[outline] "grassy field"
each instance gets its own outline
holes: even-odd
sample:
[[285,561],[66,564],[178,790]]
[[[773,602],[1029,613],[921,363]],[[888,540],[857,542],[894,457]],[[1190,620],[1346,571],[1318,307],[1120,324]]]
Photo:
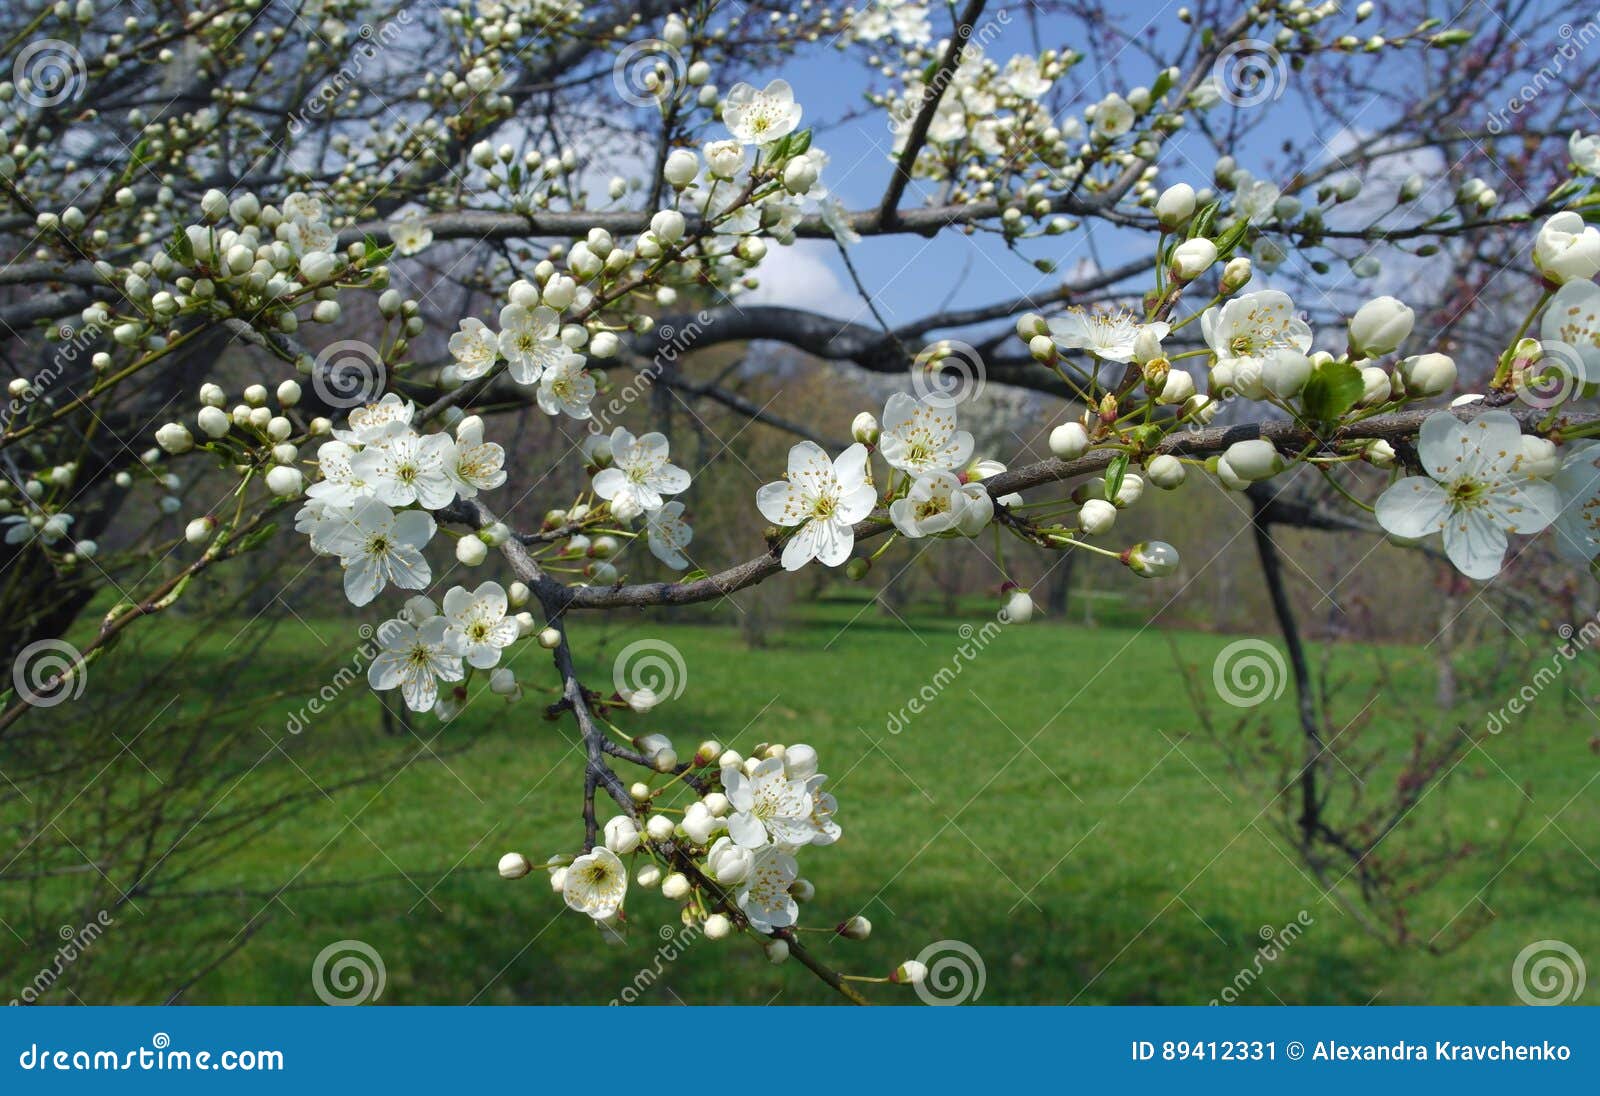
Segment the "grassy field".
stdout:
[[[1240,1004],[1515,1003],[1510,966],[1525,944],[1555,938],[1600,963],[1600,800],[1591,715],[1551,694],[1512,730],[1470,754],[1393,841],[1414,841],[1448,822],[1457,837],[1494,850],[1522,809],[1510,858],[1486,851],[1416,901],[1412,930],[1423,940],[1469,916],[1492,910],[1493,922],[1453,953],[1386,949],[1316,887],[1275,835],[1276,808],[1229,773],[1220,751],[1201,735],[1175,659],[1209,670],[1228,637],[1046,622],[1005,630],[915,716],[891,731],[889,718],[955,658],[959,621],[914,613],[903,621],[857,602],[806,604],[766,651],[747,651],[733,629],[703,624],[580,621],[573,631],[592,681],[606,681],[617,649],[646,635],[671,642],[685,657],[688,689],[648,721],[687,748],[706,736],[746,750],[761,740],[804,741],[817,746],[838,797],[845,839],[802,858],[819,894],[802,916],[818,926],[861,912],[876,925],[867,943],[819,940],[826,956],[847,971],[879,974],[937,940],[962,940],[981,953],[987,974],[982,1003],[1208,1003],[1254,962],[1264,927],[1309,926],[1238,995]],[[658,894],[633,893],[628,943],[609,947],[536,876],[512,884],[496,877],[495,860],[510,848],[539,859],[578,844],[580,768],[569,725],[544,721],[536,697],[510,709],[486,694],[446,730],[419,720],[413,761],[391,778],[319,796],[188,885],[217,895],[202,904],[144,902],[97,945],[94,1003],[159,1001],[175,976],[246,937],[247,943],[186,991],[188,1003],[315,1003],[309,969],[325,944],[357,938],[379,951],[388,977],[381,1003],[608,1003],[656,960],[659,925],[676,914]],[[774,968],[748,940],[693,943],[639,995],[643,1003],[812,1003],[837,999],[797,964]],[[379,738],[371,695],[354,687],[296,737],[272,733],[260,771],[330,790],[396,742]],[[1407,698],[1432,697],[1432,665],[1417,653],[1350,646],[1333,652],[1334,668],[1368,678],[1381,658]],[[241,699],[291,682],[310,637],[290,627],[253,664],[257,680],[230,683]],[[543,651],[525,644],[514,663],[525,680],[548,682]],[[1294,736],[1292,692],[1265,708],[1278,736]],[[296,701],[250,711],[275,733]],[[1414,724],[1380,717],[1375,732],[1404,744]],[[914,1001],[909,993],[876,986],[878,1001]],[[1372,796],[1387,795],[1383,771],[1366,774]],[[975,627],[991,618],[984,602],[965,617]],[[194,683],[209,680],[204,656],[191,665]],[[349,624],[320,629],[345,644]]]

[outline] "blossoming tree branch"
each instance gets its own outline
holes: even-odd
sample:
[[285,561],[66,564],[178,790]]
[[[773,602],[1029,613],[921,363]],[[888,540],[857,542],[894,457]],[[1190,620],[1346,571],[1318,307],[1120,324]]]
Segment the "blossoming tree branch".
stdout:
[[[1420,174],[1390,181],[1383,201],[1363,206],[1361,175],[1312,164],[1275,176],[1228,149],[1263,79],[1412,62],[1458,75],[1474,33],[1424,17],[1379,28],[1370,4],[1201,4],[1169,14],[1171,40],[1089,73],[1081,41],[1020,50],[1011,6],[873,0],[856,6],[464,0],[445,6],[231,0],[110,9],[64,0],[12,25],[0,189],[10,253],[0,319],[17,352],[0,443],[8,565],[17,583],[52,586],[6,624],[9,650],[61,634],[140,552],[176,559],[178,572],[118,598],[71,662],[4,703],[0,735],[89,671],[125,629],[161,619],[193,583],[286,535],[339,580],[351,614],[378,638],[368,684],[439,720],[502,697],[510,720],[569,720],[582,745],[581,820],[499,860],[507,880],[535,876],[606,934],[641,920],[683,918],[712,939],[749,936],[774,963],[799,962],[854,1001],[877,983],[919,983],[923,966],[852,972],[846,943],[872,931],[865,917],[811,915],[819,874],[850,818],[809,745],[767,742],[746,751],[675,740],[670,700],[651,687],[584,680],[566,628],[575,614],[702,602],[818,567],[859,579],[897,541],[1015,541],[1160,581],[1178,572],[1183,545],[1124,536],[1123,512],[1204,481],[1237,492],[1299,470],[1401,542],[1433,538],[1466,579],[1492,580],[1522,537],[1546,535],[1577,569],[1600,555],[1600,416],[1581,404],[1600,380],[1600,233],[1595,227],[1600,136],[1526,133],[1553,161],[1507,200],[1476,176],[1437,192]],[[638,392],[659,384],[800,437],[746,505],[747,557],[702,559],[692,524],[696,484],[665,433],[616,424]],[[1333,315],[1297,305],[1317,277],[1375,276],[1375,259],[1340,247],[1383,243],[1425,260],[1449,245],[1508,239],[1512,306],[1469,337],[1438,338],[1397,295],[1377,294]],[[889,325],[850,258],[880,239],[948,236],[1048,276],[1043,289]],[[845,422],[807,422],[802,408],[766,408],[676,368],[680,351],[771,342],[900,379],[900,390]],[[779,73],[792,58],[831,48],[878,76],[863,108],[883,148],[849,171],[852,194],[870,169],[877,201],[847,204],[831,137]],[[840,322],[794,306],[746,302],[775,251],[819,239],[841,252],[872,317]],[[984,449],[963,425],[965,379],[1063,397],[1045,461]],[[1342,163],[1377,165],[1431,123],[1426,103],[1351,148]],[[546,416],[572,428],[569,450],[517,461],[508,440],[521,416]],[[1059,273],[1055,257],[1093,227],[1121,232],[1127,257]],[[259,377],[232,393],[210,367],[225,347],[247,347]],[[1029,574],[1008,572],[997,611],[1011,625],[1034,615]],[[124,496],[149,484],[183,533],[170,541]],[[473,291],[459,311],[418,290],[420,270]],[[201,465],[228,478],[228,494],[214,505],[183,489]],[[553,498],[544,481],[560,461],[582,467],[583,489]],[[505,665],[519,644],[547,650],[535,683]],[[1171,151],[1182,134],[1204,133],[1215,154],[1200,163]],[[1245,49],[1267,67],[1244,78],[1231,65]]]

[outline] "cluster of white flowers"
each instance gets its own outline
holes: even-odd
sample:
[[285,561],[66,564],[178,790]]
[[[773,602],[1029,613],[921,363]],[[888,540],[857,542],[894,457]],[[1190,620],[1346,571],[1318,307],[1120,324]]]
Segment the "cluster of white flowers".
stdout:
[[646,541],[651,552],[670,568],[683,569],[689,563],[683,551],[692,540],[693,531],[683,518],[684,504],[665,498],[685,491],[692,481],[688,472],[670,463],[668,439],[657,431],[636,437],[626,429],[618,426],[609,435],[595,434],[586,439],[582,450],[593,473],[593,493],[605,502],[611,516],[626,525],[643,516],[646,522]]
[[[296,528],[308,535],[313,552],[338,557],[344,570],[344,592],[354,605],[367,605],[390,583],[403,589],[422,590],[431,580],[431,572],[421,551],[437,529],[430,512],[504,483],[504,449],[483,439],[483,420],[471,415],[460,419],[455,436],[442,432],[420,434],[411,427],[415,406],[393,392],[374,403],[351,411],[347,424],[319,447],[317,457],[321,478],[305,491],[309,500],[296,516]],[[457,558],[468,566],[481,562],[487,550],[483,538],[470,534],[458,541]]]
[[[709,939],[725,937],[740,923],[763,936],[797,925],[801,903],[813,899],[816,888],[800,875],[799,856],[806,847],[834,844],[843,832],[834,817],[838,803],[824,787],[828,776],[818,771],[817,751],[803,744],[758,746],[750,758],[710,741],[701,744],[687,769],[701,793],[680,810],[658,802],[676,782],[657,789],[639,782],[631,791],[638,808],[633,815],[616,815],[603,826],[603,844],[578,856],[552,856],[546,865],[552,886],[572,908],[611,928],[620,925],[629,888],[629,871],[623,858],[634,862],[633,881],[640,889],[659,889],[664,898],[684,906],[685,919],[700,922]],[[648,735],[637,741],[667,771],[675,770],[677,755],[664,735]],[[515,879],[527,874],[530,864],[521,854],[511,853],[501,860],[501,874]],[[769,957],[780,962],[789,952],[781,939],[767,943]],[[865,921],[854,927],[857,938],[866,935]]]

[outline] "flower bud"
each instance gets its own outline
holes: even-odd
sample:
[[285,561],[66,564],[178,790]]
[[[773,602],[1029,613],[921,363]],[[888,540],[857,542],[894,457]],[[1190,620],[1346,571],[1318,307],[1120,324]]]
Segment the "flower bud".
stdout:
[[838,935],[854,940],[864,940],[869,937],[872,929],[871,923],[865,916],[855,915],[842,922],[836,930]]
[[1392,387],[1390,376],[1384,369],[1368,365],[1360,370],[1363,384],[1363,393],[1358,405],[1365,407],[1377,405],[1386,402],[1390,399]]
[[1392,296],[1383,296],[1363,304],[1349,323],[1349,340],[1351,355],[1356,358],[1377,358],[1394,351],[1412,331],[1415,316],[1413,310]]
[[1168,490],[1175,489],[1183,483],[1186,477],[1186,469],[1181,460],[1169,454],[1159,454],[1149,460],[1146,466],[1146,473],[1151,482],[1160,488]]
[[655,841],[668,841],[673,837],[675,830],[675,825],[672,819],[665,815],[655,814],[650,817],[646,826],[647,834]]
[[674,872],[665,877],[661,888],[663,897],[674,901],[682,899],[688,895],[691,888],[688,880],[682,873]]
[[1083,426],[1075,422],[1068,422],[1055,427],[1049,436],[1048,443],[1053,455],[1064,460],[1072,460],[1082,455],[1087,449],[1089,442],[1088,436]]
[[1207,271],[1216,261],[1218,254],[1216,246],[1210,240],[1198,237],[1184,242],[1173,250],[1169,268],[1175,279],[1185,282],[1191,281]]
[[665,163],[663,174],[669,184],[680,189],[686,187],[693,182],[699,170],[699,159],[694,151],[686,149],[676,149],[668,157]]
[[502,856],[498,863],[498,871],[501,877],[508,880],[518,879],[527,876],[532,869],[532,864],[524,854],[517,852],[510,852]]
[[787,941],[782,939],[771,939],[764,946],[764,951],[770,963],[781,964],[789,958],[790,952],[790,947]]
[[927,969],[924,964],[916,960],[908,960],[898,966],[890,976],[890,981],[899,984],[907,984],[914,985],[922,982],[926,978]]
[[232,421],[228,413],[219,407],[207,405],[201,408],[197,415],[197,421],[201,431],[211,438],[220,438],[229,433],[232,427]]
[[879,422],[872,413],[864,411],[856,415],[852,423],[852,436],[854,440],[868,446],[876,445],[881,433]]
[[640,834],[636,823],[626,815],[617,815],[609,820],[604,826],[604,842],[607,849],[619,855],[625,855],[636,850],[640,843]]
[[1157,217],[1162,226],[1168,229],[1174,229],[1185,223],[1193,216],[1196,205],[1195,191],[1189,184],[1179,183],[1165,189],[1157,200],[1155,208]]
[[456,557],[461,564],[471,567],[481,565],[486,559],[488,550],[487,545],[476,535],[469,534],[459,538],[456,542],[455,551]]
[[1077,523],[1080,530],[1089,535],[1098,535],[1110,531],[1116,520],[1116,507],[1110,502],[1103,499],[1088,499],[1082,506],[1078,514]]
[[175,456],[193,449],[194,439],[189,430],[180,423],[170,422],[165,424],[156,431],[156,440],[161,449]]
[[286,498],[298,496],[301,492],[303,485],[303,476],[299,469],[280,465],[268,470],[266,477],[267,488],[276,496]]
[[1013,588],[1004,597],[1000,616],[1006,624],[1024,624],[1030,621],[1033,615],[1035,606],[1028,592],[1020,588]]
[[1456,363],[1448,355],[1434,352],[1408,357],[1400,362],[1398,370],[1408,395],[1424,397],[1442,394],[1455,386],[1457,374]]
[[546,627],[539,632],[538,643],[542,648],[552,650],[559,646],[561,641],[561,634],[559,630],[553,627]]
[[1258,438],[1232,443],[1224,455],[1227,465],[1233,474],[1239,478],[1251,482],[1271,478],[1283,469],[1283,461],[1274,445],[1269,441]]
[[1164,577],[1176,571],[1180,563],[1178,551],[1170,544],[1160,541],[1150,541],[1136,544],[1123,554],[1123,560],[1134,573],[1142,577],[1151,578]]
[[704,921],[703,932],[708,940],[718,940],[726,938],[732,932],[732,923],[726,915],[719,913],[713,913]]
[[1253,273],[1251,259],[1241,256],[1232,259],[1224,266],[1220,284],[1223,295],[1230,295],[1236,292],[1250,281]]
[[1546,479],[1555,475],[1561,468],[1562,458],[1553,442],[1541,437],[1524,434],[1521,439],[1522,452],[1516,463],[1516,468],[1524,474],[1535,478]]

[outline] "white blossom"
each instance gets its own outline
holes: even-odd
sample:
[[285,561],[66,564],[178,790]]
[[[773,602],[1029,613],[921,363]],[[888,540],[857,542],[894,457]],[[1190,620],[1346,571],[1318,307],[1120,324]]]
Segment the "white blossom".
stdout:
[[786,544],[781,558],[785,570],[797,570],[814,558],[828,566],[838,566],[847,559],[854,544],[853,526],[871,512],[877,496],[867,477],[867,450],[862,444],[853,444],[834,461],[814,442],[804,441],[791,448],[785,480],[764,485],[757,493],[757,507],[766,519],[781,527],[799,527]]
[[673,501],[665,504],[658,510],[648,513],[646,519],[646,533],[648,549],[668,567],[681,570],[687,567],[689,562],[683,551],[692,540],[693,531],[682,518],[684,503]]
[[443,616],[447,622],[447,635],[459,654],[472,666],[479,669],[488,669],[498,664],[502,650],[510,646],[520,635],[516,620],[507,617],[508,601],[505,590],[498,582],[483,582],[472,592],[458,585],[446,592],[443,604]]
[[438,698],[438,681],[452,682],[462,680],[463,671],[459,652],[448,635],[446,620],[440,616],[416,626],[404,619],[398,618],[386,622],[378,631],[381,647],[368,669],[369,683],[373,689],[383,691],[399,687],[407,707],[414,712],[433,709]]
[[668,462],[668,439],[660,432],[651,432],[637,438],[625,428],[616,427],[611,434],[612,466],[601,470],[593,478],[595,495],[612,503],[613,511],[623,514],[658,511],[664,504],[666,495],[678,494],[690,487],[690,473]]
[[915,399],[901,392],[890,395],[885,405],[879,442],[880,451],[890,466],[914,475],[934,471],[950,471],[964,465],[973,453],[974,441],[971,433],[958,430],[954,407]]
[[1560,503],[1555,486],[1528,476],[1518,468],[1523,451],[1517,419],[1504,411],[1492,411],[1464,424],[1445,411],[1427,417],[1419,434],[1418,453],[1427,476],[1410,476],[1389,487],[1378,500],[1376,514],[1379,523],[1396,537],[1415,538],[1442,530],[1446,554],[1462,573],[1473,579],[1489,579],[1499,572],[1507,546],[1507,532],[1534,533],[1549,525],[1558,516]]
[[397,513],[376,499],[361,499],[348,509],[325,509],[311,535],[312,543],[340,557],[344,572],[344,591],[351,602],[358,606],[368,604],[390,582],[403,589],[424,589],[432,576],[421,550],[433,536],[436,526],[431,514],[416,509]]
[[795,101],[791,85],[778,78],[759,91],[747,83],[739,83],[729,90],[723,105],[723,120],[735,138],[745,144],[767,145],[793,132],[799,123],[803,109]]

